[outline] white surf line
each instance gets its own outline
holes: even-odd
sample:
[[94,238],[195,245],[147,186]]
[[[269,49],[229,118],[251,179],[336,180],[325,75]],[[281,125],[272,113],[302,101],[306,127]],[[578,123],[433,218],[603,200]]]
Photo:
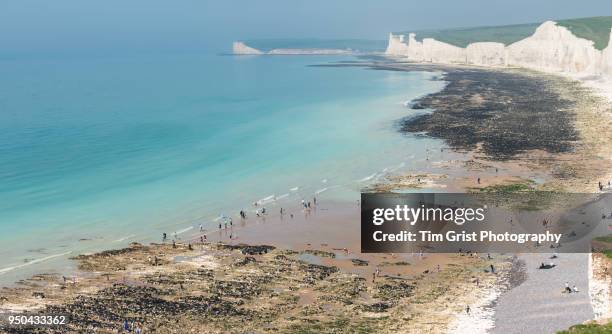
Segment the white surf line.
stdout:
[[43,262],[48,260],[66,255],[72,253],[72,251],[67,251],[67,252],[56,254],[41,258],[30,261],[22,264],[4,268],[0,269],[0,275],[6,274],[8,272],[38,263]]
[[290,190],[291,192],[295,192],[299,190],[299,188],[297,185],[296,187],[290,188]]
[[366,182],[374,178],[378,173],[376,172],[372,174],[361,179],[357,180],[357,182]]
[[289,193],[284,193],[286,194],[278,195],[280,196],[276,197],[276,200],[280,200],[285,198],[289,196]]
[[121,242],[126,240],[129,239],[136,237],[136,235],[132,234],[133,235],[129,235],[112,241],[115,242]]
[[192,226],[185,228],[181,230],[175,232],[175,234],[182,234],[195,228]]
[[317,195],[324,192],[328,190],[328,187],[327,187],[320,189],[314,192],[315,195]]
[[225,219],[227,217],[223,214],[218,215],[216,218],[213,219],[214,222],[218,222],[217,221]]
[[394,172],[404,167],[405,166],[405,162],[403,162],[398,165],[394,167],[389,168],[389,172]]

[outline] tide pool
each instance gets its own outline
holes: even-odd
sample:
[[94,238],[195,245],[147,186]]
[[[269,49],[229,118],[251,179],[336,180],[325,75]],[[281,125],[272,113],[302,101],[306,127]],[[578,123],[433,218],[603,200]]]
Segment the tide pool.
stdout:
[[354,201],[359,198],[359,190],[389,172],[417,168],[425,165],[426,150],[441,147],[438,140],[399,134],[396,121],[414,112],[403,104],[416,97],[442,89],[444,82],[431,80],[438,73],[377,71],[360,68],[307,66],[343,60],[351,57],[262,57],[189,54],[167,55],[0,60],[0,240],[3,256],[0,260],[0,278],[17,278],[24,270],[86,251],[118,247],[133,241],[159,240],[162,232],[190,233],[201,224],[210,229],[219,215],[235,216],[242,209],[253,212],[252,203],[263,199],[273,209],[316,196],[322,200]]

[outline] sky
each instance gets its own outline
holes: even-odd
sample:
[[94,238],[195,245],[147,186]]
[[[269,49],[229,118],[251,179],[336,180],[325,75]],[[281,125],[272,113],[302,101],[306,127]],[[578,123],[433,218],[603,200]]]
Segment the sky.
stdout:
[[612,0],[513,0],[509,1],[485,0],[372,0],[368,1],[360,0],[1,0],[0,5],[0,53],[53,51],[166,49],[205,50],[220,52],[229,49],[232,41],[267,38],[332,38],[386,39],[389,32],[411,30],[539,22],[548,19],[612,15]]

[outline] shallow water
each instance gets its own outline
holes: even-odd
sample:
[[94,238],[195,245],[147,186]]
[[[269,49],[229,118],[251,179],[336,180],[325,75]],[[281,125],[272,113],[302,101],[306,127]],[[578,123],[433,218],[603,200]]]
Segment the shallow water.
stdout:
[[3,257],[0,261],[0,280],[13,280],[27,268],[41,267],[43,258],[53,262],[79,252],[119,247],[133,241],[159,240],[162,232],[183,237],[193,234],[202,223],[205,229],[216,225],[220,216],[236,216],[239,209],[253,211],[252,203],[256,201],[272,210],[316,196],[321,199],[357,200],[362,187],[388,173],[423,166],[426,149],[439,147],[440,141],[401,135],[396,130],[396,120],[413,112],[403,103],[416,97],[441,89],[444,83],[430,80],[439,73],[373,71],[360,68],[310,67],[306,65],[342,60],[348,57],[239,57],[195,54],[142,56],[0,60],[0,226]]

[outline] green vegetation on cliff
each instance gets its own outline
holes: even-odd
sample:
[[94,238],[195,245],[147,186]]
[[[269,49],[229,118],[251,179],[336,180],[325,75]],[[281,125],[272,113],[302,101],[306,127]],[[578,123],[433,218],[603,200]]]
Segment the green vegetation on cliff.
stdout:
[[533,23],[531,24],[525,24],[501,26],[485,27],[460,28],[456,29],[430,30],[416,31],[416,39],[421,40],[424,38],[433,38],[439,41],[465,48],[468,44],[476,42],[499,42],[508,45],[532,35],[539,24]]
[[[417,40],[421,40],[424,38],[433,38],[439,41],[465,48],[468,44],[478,42],[497,42],[508,45],[528,37],[532,35],[541,23],[529,23],[527,24],[463,28],[432,30],[413,31],[416,35]],[[597,49],[602,50],[608,45],[612,23],[612,16],[595,17],[560,20],[555,20],[559,25],[568,28],[575,36],[594,41],[594,45]],[[401,32],[405,34],[409,32]]]
[[612,24],[612,16],[599,16],[601,17],[596,17],[573,19],[555,21],[560,25],[568,28],[575,36],[594,41],[595,48],[601,50],[607,47],[609,41]]
[[572,326],[568,330],[562,331],[557,332],[557,334],[599,334],[612,333],[612,322],[603,325],[595,324],[581,324]]

